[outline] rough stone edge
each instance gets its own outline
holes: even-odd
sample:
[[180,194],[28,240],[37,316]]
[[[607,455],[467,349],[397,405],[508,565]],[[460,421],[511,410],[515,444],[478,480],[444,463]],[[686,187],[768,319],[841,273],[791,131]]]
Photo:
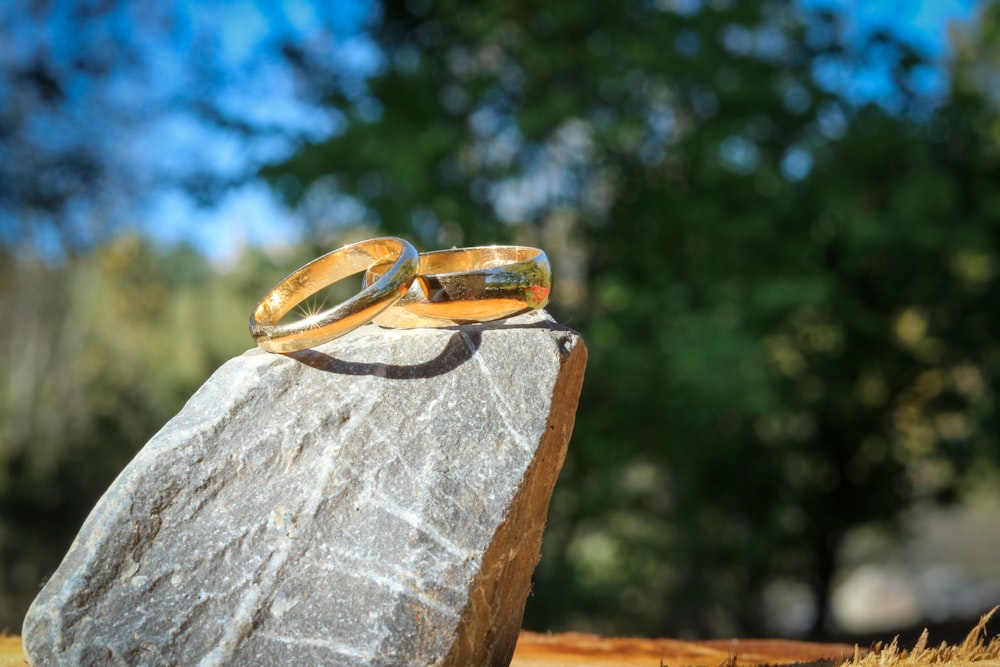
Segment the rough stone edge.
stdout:
[[[26,664],[43,666],[50,653],[62,654],[78,631],[75,623],[68,627],[59,618],[59,613],[71,607],[77,616],[84,616],[87,610],[78,601],[86,599],[90,591],[101,587],[101,583],[118,577],[125,565],[121,563],[101,563],[98,571],[78,585],[66,585],[80,570],[79,563],[83,539],[87,537],[100,545],[106,544],[130,533],[136,535],[132,540],[140,543],[139,533],[156,534],[160,528],[158,512],[136,514],[134,505],[127,514],[109,514],[104,505],[105,498],[115,486],[133,489],[144,481],[137,474],[136,460],[141,457],[155,459],[174,451],[183,438],[179,435],[202,434],[222,428],[230,422],[237,407],[244,399],[238,394],[208,384],[218,376],[245,378],[258,374],[277,361],[276,357],[257,348],[251,348],[220,365],[169,420],[140,447],[108,486],[91,508],[62,559],[41,588],[57,584],[57,591],[46,604],[39,606],[40,590],[26,612],[22,624],[23,648]],[[194,418],[194,425],[184,421],[189,406],[214,391],[225,409],[210,419]],[[168,503],[174,489],[171,485],[178,475],[172,471],[161,478],[164,486],[149,505]],[[253,365],[246,368],[240,367],[240,360],[251,357]],[[91,652],[102,647],[90,647]]]
[[[587,358],[586,346],[578,333],[559,324],[543,311],[538,311],[543,315],[530,324],[548,329],[555,335],[551,339],[562,356],[543,436],[510,505],[507,518],[494,535],[478,573],[470,586],[470,599],[456,626],[456,640],[440,665],[509,665],[519,634],[526,599],[530,592],[531,578],[540,556],[540,547],[545,520],[527,534],[513,531],[524,508],[543,507],[547,511],[553,488],[564,460],[572,431]],[[280,361],[281,355],[271,355],[254,347],[224,363],[212,373],[206,383],[243,357],[256,357],[253,372],[260,373],[264,367]],[[204,385],[196,390],[181,409],[142,448],[158,442],[162,434],[203,390]],[[108,487],[130,479],[131,460]],[[94,517],[99,501],[83,523],[107,523],[107,517]],[[68,560],[77,547],[78,533],[64,558]],[[231,416],[231,410],[216,421],[226,422]],[[544,463],[547,470],[544,478],[539,478]],[[504,587],[499,583],[512,579],[510,586]],[[554,464],[549,464],[550,455],[558,458]],[[103,539],[108,539],[108,531],[100,531]],[[27,646],[23,646],[25,660],[28,654]],[[489,577],[486,572],[500,571]],[[472,626],[477,617],[483,620]],[[555,428],[561,420],[563,428]]]
[[470,587],[470,599],[459,620],[455,643],[441,664],[450,667],[473,665],[507,666],[511,662],[521,628],[525,604],[531,588],[532,575],[539,560],[545,520],[538,522],[527,534],[523,533],[521,512],[543,507],[547,518],[551,495],[564,461],[572,433],[588,355],[583,339],[576,331],[555,325],[564,332],[555,341],[563,357],[557,379],[552,391],[552,400],[545,431],[512,502],[507,516],[494,535],[476,576]]

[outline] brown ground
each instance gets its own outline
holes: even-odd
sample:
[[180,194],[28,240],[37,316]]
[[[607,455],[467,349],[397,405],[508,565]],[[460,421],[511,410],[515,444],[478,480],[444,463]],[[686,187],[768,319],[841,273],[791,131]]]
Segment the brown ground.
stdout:
[[574,633],[545,635],[529,632],[522,632],[510,667],[616,667],[703,666],[707,667],[779,664],[826,661],[830,664],[840,664],[854,657],[854,646],[843,644],[819,644],[782,640],[765,640],[755,639],[703,641],[693,642],[668,639],[604,638],[593,635]]
[[20,638],[16,636],[0,636],[0,667],[24,667],[25,663],[22,653]]
[[[836,658],[841,662],[853,656],[853,647],[845,645],[825,645],[783,641],[747,640],[688,642],[665,639],[611,639],[576,633],[550,635],[522,632],[511,667],[657,667],[661,665],[718,667],[733,657],[737,659],[729,665],[755,665],[813,661],[819,658]],[[0,637],[0,667],[24,667],[20,637]]]
[[[995,610],[984,616],[961,644],[929,646],[926,633],[911,649],[901,648],[894,641],[885,646],[877,646],[871,651],[856,651],[855,646],[844,644],[821,644],[783,640],[720,640],[692,642],[668,639],[605,638],[587,634],[569,633],[550,635],[522,632],[510,667],[731,667],[804,663],[851,667],[924,667],[934,665],[953,667],[1000,667],[1000,635],[985,642],[985,625]],[[0,636],[0,667],[24,667],[20,638],[15,636]]]

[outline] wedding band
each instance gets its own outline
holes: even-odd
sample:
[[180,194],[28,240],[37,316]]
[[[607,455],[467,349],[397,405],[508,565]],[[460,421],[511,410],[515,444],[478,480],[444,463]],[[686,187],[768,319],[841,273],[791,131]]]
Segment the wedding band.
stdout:
[[[419,257],[418,275],[405,295],[373,320],[376,324],[390,328],[442,327],[501,319],[545,306],[548,301],[551,283],[551,271],[547,255],[540,249],[520,246],[485,246],[422,253]],[[365,285],[371,284],[389,267],[383,262],[372,265],[365,274]]]
[[[369,321],[405,294],[414,280],[418,264],[418,253],[408,241],[393,237],[382,237],[348,245],[317,258],[282,279],[262,298],[253,311],[249,323],[251,335],[260,347],[271,352],[290,352],[313,347],[342,335]],[[350,275],[366,270],[377,263],[384,267],[380,276],[351,298],[331,308],[292,322],[279,324],[279,320],[294,307],[316,292]]]

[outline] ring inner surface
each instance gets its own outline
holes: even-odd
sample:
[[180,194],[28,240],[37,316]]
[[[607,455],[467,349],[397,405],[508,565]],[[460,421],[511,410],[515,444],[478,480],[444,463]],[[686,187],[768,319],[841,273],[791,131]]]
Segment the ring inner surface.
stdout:
[[424,275],[430,274],[461,273],[478,270],[486,270],[510,264],[533,259],[540,255],[541,251],[534,248],[512,246],[481,247],[479,248],[448,250],[422,254],[420,258],[420,273]]
[[[401,254],[401,247],[391,242],[373,240],[368,243],[342,248],[327,254],[304,266],[281,281],[257,308],[254,315],[259,324],[266,327],[273,326],[297,305],[314,294],[351,275],[366,270],[376,261],[385,260],[385,271],[388,271]],[[340,305],[330,310],[337,310],[345,304]]]

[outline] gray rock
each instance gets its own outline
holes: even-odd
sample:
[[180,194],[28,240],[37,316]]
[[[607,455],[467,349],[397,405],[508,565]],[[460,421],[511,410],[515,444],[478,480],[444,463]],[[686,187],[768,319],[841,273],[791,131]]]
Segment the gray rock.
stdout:
[[571,432],[587,354],[580,337],[539,312],[499,322],[451,329],[383,330],[371,324],[316,349],[282,357],[254,349],[224,364],[122,472],[91,513],[63,561],[30,608],[22,631],[26,653],[32,665],[506,665],[513,653],[551,495]]

